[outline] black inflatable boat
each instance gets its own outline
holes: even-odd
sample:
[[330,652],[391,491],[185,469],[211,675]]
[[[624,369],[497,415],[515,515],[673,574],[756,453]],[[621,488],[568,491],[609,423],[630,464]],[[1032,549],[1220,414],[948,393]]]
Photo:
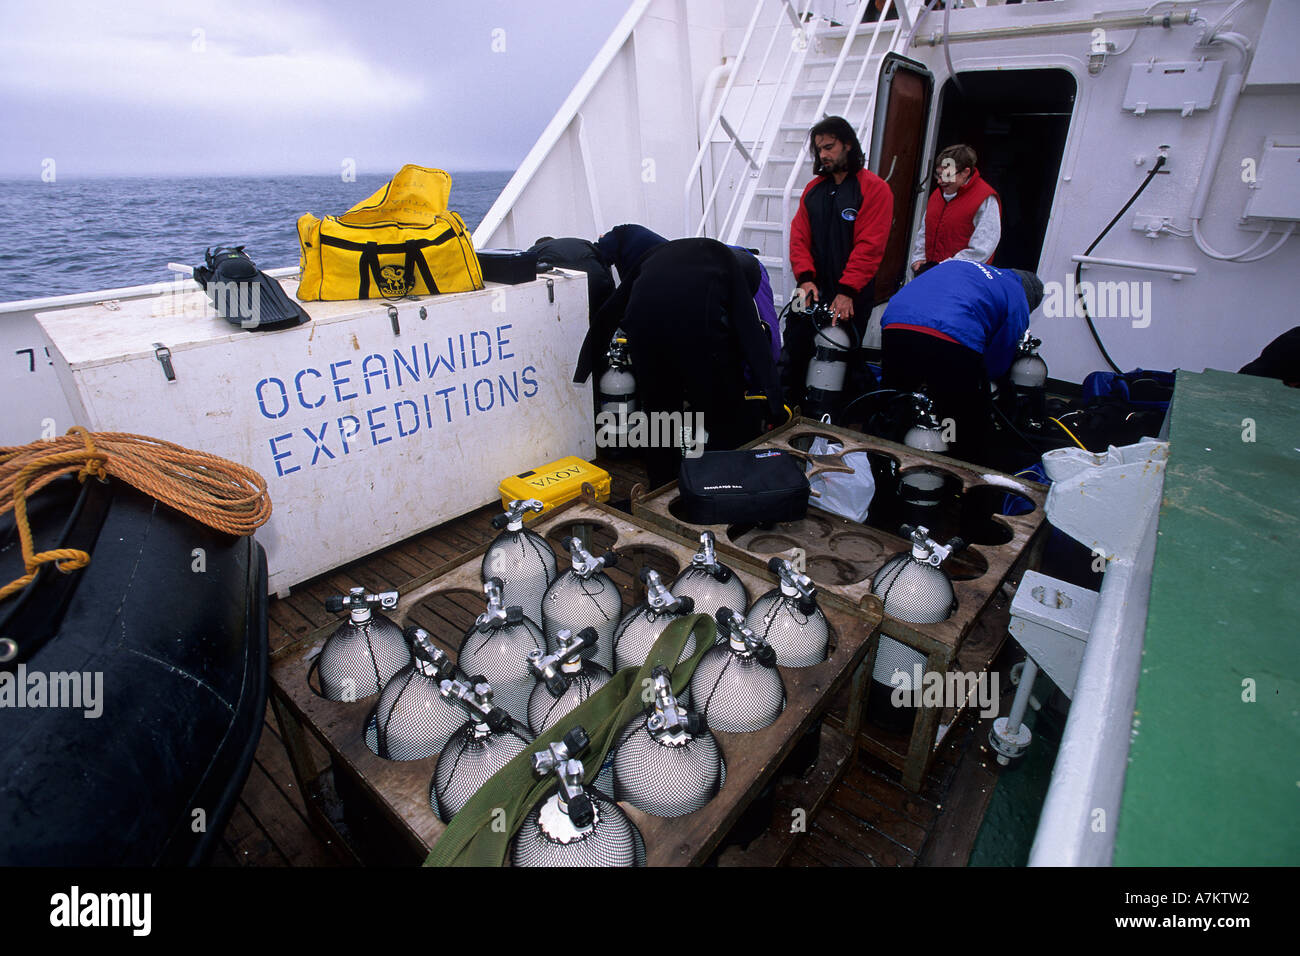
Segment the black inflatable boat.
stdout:
[[[264,719],[267,683],[266,554],[251,537],[230,537],[202,526],[119,481],[79,481],[67,475],[36,494],[27,505],[37,550],[74,546],[92,554],[88,567],[66,574],[46,564],[28,588],[0,605],[0,865],[170,865],[203,863],[218,840],[247,777]],[[0,585],[25,573],[12,511],[0,518]]]

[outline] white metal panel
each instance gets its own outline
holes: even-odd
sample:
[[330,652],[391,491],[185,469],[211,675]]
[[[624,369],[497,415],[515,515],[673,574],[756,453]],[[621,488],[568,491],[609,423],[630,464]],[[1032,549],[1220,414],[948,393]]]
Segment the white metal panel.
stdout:
[[1292,0],[1273,0],[1269,4],[1263,27],[1246,79],[1246,89],[1295,87],[1300,81],[1300,59],[1295,55],[1300,46],[1300,4]]
[[1300,220],[1300,134],[1272,135],[1267,139],[1259,165],[1258,177],[1246,206],[1245,216],[1269,219]]
[[[395,335],[384,302],[307,303],[313,322],[283,332],[246,332],[203,312],[201,292],[180,297],[181,315],[152,301],[126,303],[109,321],[96,307],[40,314],[59,376],[66,383],[76,422],[95,430],[129,431],[163,439],[243,463],[267,477],[273,506],[272,520],[256,535],[268,552],[272,590],[278,591],[493,500],[501,478],[569,454],[590,458],[595,452],[590,386],[571,383],[574,361],[588,325],[585,275],[571,272],[517,286],[492,285],[479,291],[398,303],[400,333]],[[177,380],[168,383],[152,347],[159,340],[170,348]]]
[[1176,110],[1186,115],[1197,109],[1204,110],[1210,108],[1217,88],[1223,65],[1221,61],[1194,61],[1152,62],[1145,64],[1133,64],[1121,108],[1139,113],[1158,110]]

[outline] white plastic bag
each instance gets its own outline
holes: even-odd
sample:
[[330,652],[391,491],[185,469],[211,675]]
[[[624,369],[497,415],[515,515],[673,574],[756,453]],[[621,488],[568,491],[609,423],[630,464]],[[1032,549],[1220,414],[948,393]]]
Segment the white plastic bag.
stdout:
[[[852,474],[837,472],[825,472],[809,479],[810,492],[819,492],[820,498],[810,494],[809,503],[822,509],[860,523],[865,522],[875,489],[874,479],[867,452],[853,452],[843,458],[844,464],[855,469]],[[843,451],[842,443],[832,443],[821,437],[816,437],[807,452],[811,455],[837,454]]]

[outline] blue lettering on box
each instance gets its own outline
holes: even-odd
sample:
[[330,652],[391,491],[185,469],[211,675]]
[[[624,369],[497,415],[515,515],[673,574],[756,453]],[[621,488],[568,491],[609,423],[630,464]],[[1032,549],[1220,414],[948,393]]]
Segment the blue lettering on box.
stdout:
[[[397,429],[399,437],[406,437],[413,434],[419,430],[419,409],[416,403],[410,400],[399,400],[394,406]],[[403,406],[409,406],[414,415],[414,420],[411,427],[408,431],[403,424],[402,414]]]
[[304,395],[302,380],[304,376],[310,374],[319,379],[323,377],[319,371],[314,368],[309,367],[298,372],[294,377],[294,382],[297,392],[298,399],[301,406],[306,409],[313,409],[319,407],[324,404],[326,396],[323,390],[318,401],[314,403],[309,403]]
[[498,358],[503,361],[515,357],[513,352],[507,354],[504,347],[509,344],[510,340],[502,335],[504,331],[512,328],[512,325],[508,324],[496,327],[496,339]]
[[300,470],[300,466],[296,465],[286,470],[281,464],[283,460],[288,458],[292,455],[290,451],[280,451],[277,447],[278,442],[286,441],[292,437],[292,432],[269,439],[270,447],[278,476],[283,477]]
[[391,441],[393,436],[387,436],[380,440],[377,436],[380,431],[387,427],[387,423],[383,422],[376,424],[374,416],[376,412],[382,412],[389,406],[381,405],[366,412],[371,432],[372,442],[374,446]]
[[525,398],[530,398],[536,395],[539,390],[538,382],[534,379],[529,377],[528,372],[537,373],[535,366],[529,365],[522,370],[521,377],[525,386],[531,386],[533,391],[529,392],[526,388],[523,393]]
[[331,460],[336,457],[325,444],[324,440],[328,425],[328,421],[321,423],[319,436],[313,433],[309,427],[304,426],[302,430],[307,434],[310,439],[314,442],[315,446],[310,464],[314,466],[322,451]]
[[352,364],[351,360],[344,360],[336,363],[331,363],[330,370],[336,396],[336,400],[340,402],[347,401],[358,397],[357,393],[352,393],[345,396],[341,392],[341,386],[350,382],[350,378],[346,377],[339,378],[338,369],[348,365]]
[[402,369],[405,368],[412,382],[419,382],[419,363],[416,345],[411,345],[411,363],[407,362],[403,352],[398,349],[393,349],[393,367],[396,377],[398,387],[402,387],[403,381]]
[[[367,396],[372,394],[372,378],[382,375],[385,390],[390,389],[390,382],[387,363],[383,356],[379,354],[370,354],[362,362],[362,373]],[[378,365],[378,369],[372,371],[369,367],[373,359]]]
[[[345,455],[350,453],[350,448],[348,443],[348,439],[356,435],[361,429],[361,421],[354,416],[348,415],[338,419],[338,425]],[[345,422],[349,423],[349,427],[344,427]]]
[[[261,380],[256,387],[256,395],[261,413],[270,420],[285,416],[289,409],[289,402],[285,385],[279,378],[269,377]],[[269,383],[274,383],[279,391],[279,399],[283,406],[281,410],[273,413],[267,407],[263,390]]]
[[[492,338],[487,331],[477,330],[471,333],[470,340],[470,352],[473,365],[476,368],[489,363],[492,358]],[[480,362],[476,340],[477,335],[483,335],[486,342],[486,353]]]

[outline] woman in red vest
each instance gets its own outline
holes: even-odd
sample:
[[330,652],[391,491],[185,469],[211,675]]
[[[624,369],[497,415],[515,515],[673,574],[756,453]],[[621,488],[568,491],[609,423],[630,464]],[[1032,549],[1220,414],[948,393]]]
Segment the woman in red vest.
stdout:
[[912,248],[912,271],[915,275],[951,257],[990,264],[1000,238],[1000,199],[997,193],[980,175],[976,167],[977,155],[971,147],[960,144],[945,148],[937,155],[935,177],[939,184],[931,196]]

